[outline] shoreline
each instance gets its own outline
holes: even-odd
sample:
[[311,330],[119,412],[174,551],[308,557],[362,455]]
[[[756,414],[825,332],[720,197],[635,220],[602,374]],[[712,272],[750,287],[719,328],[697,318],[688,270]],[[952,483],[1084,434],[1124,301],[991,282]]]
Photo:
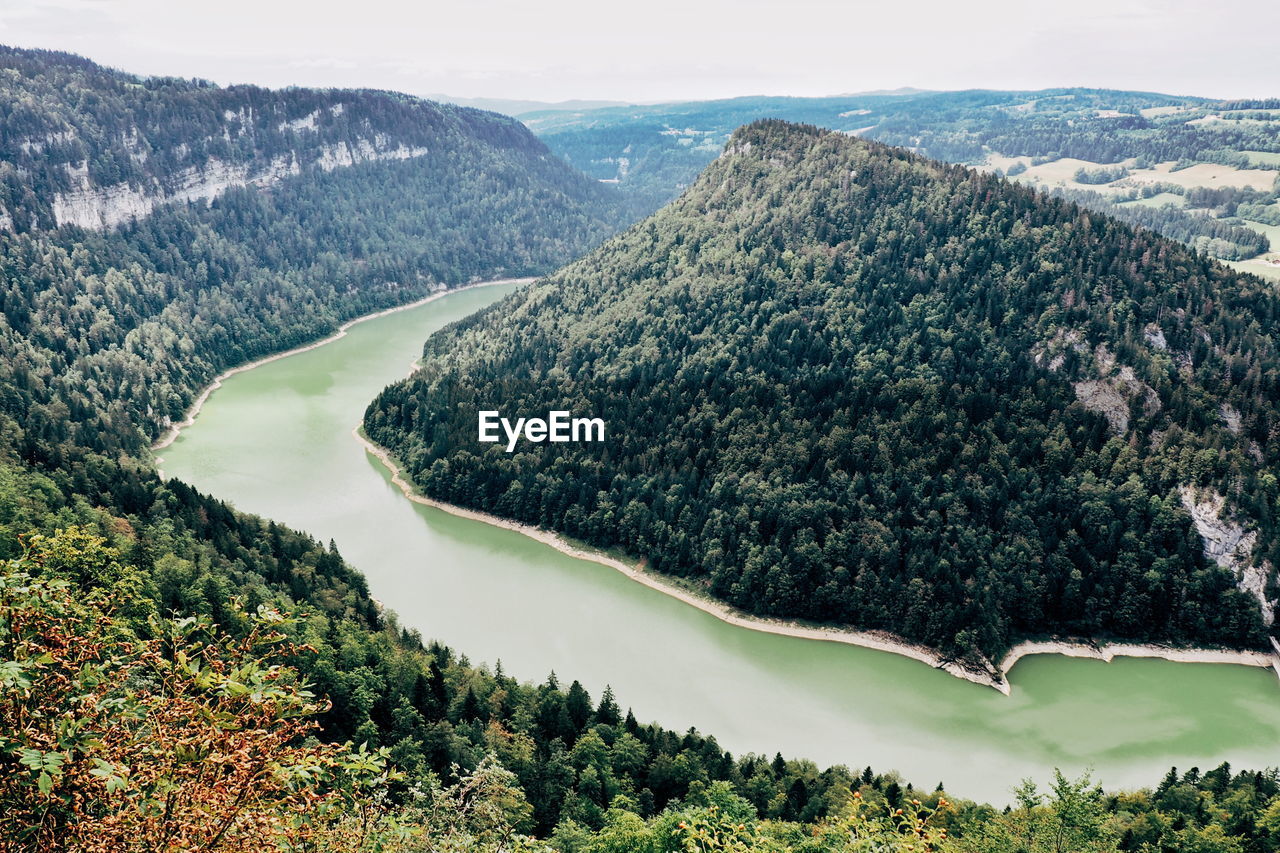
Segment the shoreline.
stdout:
[[447,512],[453,515],[519,533],[553,548],[567,556],[600,564],[618,571],[630,579],[696,608],[728,624],[776,635],[843,643],[908,657],[976,684],[1002,689],[991,676],[966,669],[924,646],[911,643],[888,632],[851,630],[811,626],[747,614],[727,604],[694,594],[641,568],[602,553],[573,544],[558,533],[491,514],[451,504],[421,495],[404,476],[401,468],[388,450],[374,443],[356,426],[352,431],[353,437],[390,472],[392,483],[411,501]]
[[1023,641],[1011,648],[1000,662],[1000,670],[1007,675],[1014,665],[1024,657],[1040,654],[1055,654],[1071,657],[1095,659],[1110,663],[1115,657],[1156,658],[1179,663],[1208,663],[1250,666],[1273,669],[1280,678],[1280,647],[1273,652],[1199,647],[1181,647],[1157,644],[1144,644],[1121,642],[1094,643],[1077,639],[1051,639],[1039,641]]
[[1182,648],[1152,644],[1120,643],[1095,644],[1079,640],[1024,641],[1011,648],[994,671],[980,672],[962,666],[927,647],[883,631],[865,631],[804,625],[800,623],[751,615],[722,602],[694,594],[638,566],[574,544],[557,532],[444,502],[420,494],[406,478],[390,451],[372,442],[357,425],[351,432],[354,438],[391,473],[391,481],[409,500],[464,518],[520,533],[571,557],[601,564],[617,571],[632,580],[696,608],[728,624],[775,635],[847,644],[908,657],[961,679],[1011,695],[1008,672],[1021,658],[1044,653],[1109,661],[1116,657],[1158,658],[1181,663],[1216,663],[1272,668],[1280,677],[1280,645],[1274,654],[1258,651],[1200,648]]
[[[486,286],[535,281],[535,277],[509,278],[477,282],[438,291],[414,301],[356,317],[343,323],[335,333],[323,339],[288,350],[270,355],[226,370],[216,376],[202,391],[187,409],[182,420],[171,425],[149,448],[154,453],[171,445],[185,428],[191,426],[211,394],[219,388],[225,380],[236,374],[250,370],[265,364],[315,349],[344,337],[350,328],[360,323],[421,306],[451,294]],[[163,461],[157,458],[156,463]]]

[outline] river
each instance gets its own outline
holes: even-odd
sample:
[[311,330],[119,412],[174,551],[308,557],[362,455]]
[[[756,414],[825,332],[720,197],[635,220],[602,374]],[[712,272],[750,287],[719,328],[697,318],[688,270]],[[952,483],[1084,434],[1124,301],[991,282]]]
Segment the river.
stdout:
[[730,625],[601,565],[572,558],[525,536],[408,501],[390,482],[390,475],[351,435],[367,404],[385,385],[406,375],[429,333],[498,299],[515,286],[501,285],[457,292],[430,303],[357,324],[339,340],[232,376],[210,398],[197,418],[160,456],[162,470],[247,511],[283,521],[337,547],[368,578],[372,594],[425,637],[439,639],[477,663],[501,661],[507,674],[539,681],[554,669],[562,684],[578,678],[596,698],[607,683],[641,721],[653,720],[678,730],[696,727],[736,754],[750,751],[901,772],[906,780],[931,788],[941,780],[955,796],[1008,803],[1012,786],[1026,776],[1045,782],[1055,766],[1073,774],[1089,767],[1107,788],[1154,786],[1169,767],[1209,769],[1226,759],[1239,769],[1280,765],[1280,683],[1269,669],[1123,658],[1108,662],[1037,655],[1021,660],[1011,672],[1012,696],[969,683],[902,656],[840,644],[766,634]]

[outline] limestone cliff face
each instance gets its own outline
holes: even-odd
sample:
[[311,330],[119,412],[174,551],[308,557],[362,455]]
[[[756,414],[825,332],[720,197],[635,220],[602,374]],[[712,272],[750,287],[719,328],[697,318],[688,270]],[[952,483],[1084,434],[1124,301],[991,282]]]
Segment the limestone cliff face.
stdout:
[[1235,574],[1239,588],[1258,599],[1265,624],[1273,624],[1276,602],[1266,598],[1266,588],[1271,566],[1265,561],[1256,566],[1251,558],[1257,541],[1257,532],[1230,518],[1226,511],[1226,500],[1224,496],[1212,491],[1183,486],[1179,490],[1183,505],[1187,509],[1204,544],[1205,556]]
[[6,117],[0,139],[0,231],[25,233],[65,226],[107,230],[146,216],[162,204],[208,202],[235,187],[264,186],[313,170],[318,174],[380,160],[407,160],[431,154],[500,152],[517,160],[537,162],[551,155],[529,130],[514,119],[395,93],[369,90],[295,89],[273,90],[252,86],[219,87],[205,81],[141,77],[103,68],[75,57],[0,49],[0,111]]
[[352,144],[342,141],[332,145],[324,146],[315,162],[324,172],[364,162],[379,160],[404,160],[425,155],[428,150],[424,147],[410,147],[402,144],[393,146],[385,135],[379,134],[373,140],[361,139]]
[[[245,186],[269,186],[287,177],[300,174],[304,167],[295,149],[287,155],[279,155],[262,165],[229,163],[215,158],[182,171],[166,187],[157,179],[144,188],[123,183],[106,186],[94,185],[84,164],[67,167],[74,189],[54,196],[52,210],[56,226],[71,225],[92,229],[108,229],[147,216],[157,206],[172,202],[210,202],[231,188]],[[394,143],[385,134],[375,134],[372,139],[358,139],[353,144],[344,140],[320,146],[317,154],[302,153],[308,164],[327,171],[377,160],[403,160],[427,154],[427,148]],[[0,229],[4,228],[5,216],[0,215]]]
[[1149,416],[1161,408],[1159,397],[1151,387],[1137,378],[1132,368],[1125,366],[1101,379],[1080,381],[1073,384],[1076,395],[1085,408],[1103,415],[1117,435],[1124,435],[1129,431],[1130,401],[1137,399]]
[[1131,404],[1136,402],[1147,416],[1153,415],[1160,411],[1162,404],[1156,391],[1139,378],[1132,367],[1120,364],[1105,343],[1090,348],[1082,330],[1076,329],[1058,329],[1053,336],[1036,347],[1032,354],[1035,363],[1054,373],[1063,372],[1069,355],[1076,357],[1079,371],[1092,373],[1094,377],[1072,382],[1076,397],[1086,409],[1104,415],[1116,435],[1125,435],[1129,430]]

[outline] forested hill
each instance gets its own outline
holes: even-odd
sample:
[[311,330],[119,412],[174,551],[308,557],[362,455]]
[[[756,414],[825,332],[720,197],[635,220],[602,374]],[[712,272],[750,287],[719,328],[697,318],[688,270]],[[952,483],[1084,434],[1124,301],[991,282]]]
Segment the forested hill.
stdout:
[[[735,132],[724,154],[677,201],[585,258],[427,341],[425,369],[381,394],[365,415],[369,435],[396,452],[425,492],[437,498],[552,527],[599,546],[619,547],[748,611],[891,631],[974,660],[994,657],[1022,637],[1051,633],[1235,646],[1264,646],[1274,598],[1280,366],[1274,335],[1280,312],[1275,290],[1157,236],[1001,179],[837,133],[766,120]],[[605,443],[478,444],[477,409],[495,409],[514,420],[561,408],[606,420]]]
[[388,92],[302,89],[271,90],[253,86],[220,87],[200,80],[140,77],[108,69],[71,54],[0,48],[0,229],[21,231],[70,224],[93,228],[115,226],[146,215],[160,202],[214,199],[231,187],[252,184],[266,187],[303,172],[328,171],[367,161],[411,159],[448,152],[463,158],[498,151],[519,158],[540,177],[563,182],[580,195],[588,194],[588,182],[553,156],[520,123],[499,115]]

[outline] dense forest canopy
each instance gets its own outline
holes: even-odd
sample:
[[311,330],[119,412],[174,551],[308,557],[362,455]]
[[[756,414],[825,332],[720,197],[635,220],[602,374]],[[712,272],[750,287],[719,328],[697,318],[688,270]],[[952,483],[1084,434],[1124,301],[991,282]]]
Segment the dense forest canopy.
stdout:
[[[1274,592],[1280,368],[1274,337],[1280,302],[1275,290],[1157,237],[998,178],[812,127],[765,121],[736,132],[725,152],[678,201],[566,269],[431,337],[422,371],[385,391],[365,413],[368,435],[395,451],[426,494],[557,529],[599,546],[620,548],[749,612],[889,630],[975,662],[998,655],[1022,637],[1054,633],[1265,648]],[[608,442],[520,445],[513,451],[476,441],[478,409],[523,416],[561,409],[606,420]],[[1239,533],[1221,566],[1205,558],[1196,523]]]
[[[530,112],[519,116],[555,151],[592,176],[612,181],[650,211],[677,195],[717,155],[735,128],[763,117],[808,123],[903,147],[945,161],[1004,169],[1012,176],[1025,174],[1027,167],[1069,158],[1109,166],[1084,169],[1085,184],[1117,182],[1107,195],[1074,199],[1106,212],[1228,259],[1248,258],[1268,251],[1266,236],[1241,225],[1231,200],[1187,200],[1189,209],[1150,210],[1140,205],[1113,204],[1125,200],[1112,190],[1135,191],[1146,187],[1188,197],[1188,187],[1163,175],[1147,175],[1156,182],[1129,181],[1125,164],[1148,169],[1162,162],[1177,170],[1202,162],[1256,170],[1275,170],[1280,162],[1280,113],[1266,101],[1223,101],[1140,92],[1088,89],[1056,89],[1039,91],[990,91],[869,93],[817,98],[749,97],[713,101]],[[1248,191],[1245,201],[1272,203],[1280,186],[1270,179]],[[1052,184],[1033,175],[1019,179]]]

